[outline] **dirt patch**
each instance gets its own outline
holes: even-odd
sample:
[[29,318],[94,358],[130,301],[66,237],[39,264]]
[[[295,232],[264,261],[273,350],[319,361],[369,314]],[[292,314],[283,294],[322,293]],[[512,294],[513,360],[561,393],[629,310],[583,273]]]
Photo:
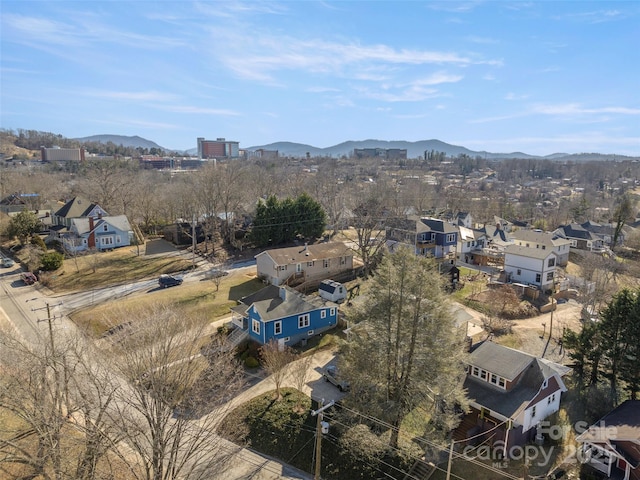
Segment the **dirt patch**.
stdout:
[[[553,319],[551,312],[524,319],[513,320],[512,334],[517,337],[522,351],[563,364],[568,363],[570,359],[566,356],[566,351],[562,346],[561,339],[565,328],[577,331],[581,328],[580,318],[582,305],[577,302],[571,300],[564,304],[558,304],[556,309],[553,313]],[[510,336],[505,336],[506,343],[512,343],[514,339]],[[495,341],[500,344],[503,337],[496,337]]]

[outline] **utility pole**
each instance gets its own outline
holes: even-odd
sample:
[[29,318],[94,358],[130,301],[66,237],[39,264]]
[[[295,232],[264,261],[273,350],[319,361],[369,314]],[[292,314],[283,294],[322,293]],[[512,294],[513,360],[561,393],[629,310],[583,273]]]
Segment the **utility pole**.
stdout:
[[450,447],[448,461],[446,476],[446,480],[450,480],[453,453],[454,447],[454,443],[456,443],[452,440]]
[[316,434],[315,455],[315,467],[314,480],[320,480],[321,464],[321,442],[323,430],[324,425],[323,418],[323,412],[334,405],[335,401],[332,400],[330,403],[323,407],[324,402],[324,398],[320,402],[320,408],[317,410],[312,410],[311,412],[312,416],[317,416]]

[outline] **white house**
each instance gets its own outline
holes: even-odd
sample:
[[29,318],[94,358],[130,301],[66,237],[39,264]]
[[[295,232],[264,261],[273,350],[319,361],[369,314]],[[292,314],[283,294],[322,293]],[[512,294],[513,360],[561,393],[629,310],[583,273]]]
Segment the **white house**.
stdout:
[[557,260],[557,255],[554,251],[545,249],[526,247],[518,245],[510,245],[505,248],[504,269],[507,275],[507,280],[514,283],[520,283],[529,285],[533,285],[544,291],[549,290],[553,290]]
[[587,460],[590,466],[602,473],[608,478],[613,478],[625,480],[640,480],[640,400],[627,400],[606,415],[579,435],[576,440],[580,446],[581,459]]
[[65,249],[69,252],[76,252],[83,251],[88,249],[107,250],[131,245],[134,236],[132,228],[125,214],[116,216],[110,216],[100,217],[96,219],[92,217],[74,218],[70,219],[70,226],[67,233],[63,234],[60,239]]
[[474,437],[480,443],[486,441],[493,445],[504,449],[507,456],[512,446],[521,445],[535,438],[539,423],[559,410],[561,394],[567,390],[562,378],[570,369],[561,365],[486,340],[472,351],[468,359],[467,375],[464,386],[468,393],[471,408],[453,434],[454,440],[460,440]]
[[539,230],[535,230],[521,229],[511,233],[511,237],[515,245],[544,250],[549,250],[554,251],[557,255],[557,265],[564,266],[568,265],[571,241],[556,234]]

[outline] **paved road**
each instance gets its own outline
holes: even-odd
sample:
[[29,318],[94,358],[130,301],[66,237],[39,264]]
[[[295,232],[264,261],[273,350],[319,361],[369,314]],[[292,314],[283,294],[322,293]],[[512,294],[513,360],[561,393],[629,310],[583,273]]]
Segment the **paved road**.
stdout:
[[[20,279],[21,268],[3,269],[0,274],[0,327],[10,328],[17,332],[25,341],[37,344],[45,340],[49,332],[47,319],[49,314],[55,332],[70,334],[76,331],[76,326],[66,315],[66,313],[93,303],[113,299],[115,294],[120,296],[138,293],[156,285],[156,280],[148,280],[131,284],[86,292],[81,292],[60,296],[54,296],[51,291],[39,284],[27,286]],[[223,440],[220,447],[229,452],[233,452],[233,456],[226,467],[221,469],[210,477],[215,480],[253,479],[260,480],[310,480],[312,476],[287,465],[231,443]],[[327,401],[339,398],[341,394],[336,388],[321,379],[321,368],[334,359],[332,352],[322,352],[313,358],[305,391],[314,398],[323,398]],[[230,406],[238,405],[254,396],[273,389],[273,384],[270,379],[259,381],[236,398]],[[188,273],[185,281],[199,281],[209,267],[204,268]],[[256,268],[251,266],[241,266],[238,270]],[[286,385],[293,385],[293,379],[287,378]]]

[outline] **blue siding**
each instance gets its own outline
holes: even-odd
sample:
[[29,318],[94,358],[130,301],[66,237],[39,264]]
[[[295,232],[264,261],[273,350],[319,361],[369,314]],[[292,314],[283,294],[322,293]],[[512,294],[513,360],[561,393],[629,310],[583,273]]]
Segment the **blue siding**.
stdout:
[[[262,344],[268,343],[272,339],[276,340],[289,337],[289,339],[286,344],[294,344],[305,338],[309,338],[336,326],[338,311],[337,307],[323,307],[314,310],[278,319],[263,322],[258,316],[254,309],[250,308],[247,312],[249,316],[248,329],[250,337]],[[309,325],[299,329],[299,316],[309,314]],[[259,320],[260,324],[260,335],[253,332],[252,324],[254,319]],[[277,321],[281,321],[282,329],[280,334],[275,334],[275,325]],[[323,310],[325,313],[325,318],[321,318]],[[309,335],[308,331],[313,331],[313,334]],[[330,313],[333,308],[333,315]]]

